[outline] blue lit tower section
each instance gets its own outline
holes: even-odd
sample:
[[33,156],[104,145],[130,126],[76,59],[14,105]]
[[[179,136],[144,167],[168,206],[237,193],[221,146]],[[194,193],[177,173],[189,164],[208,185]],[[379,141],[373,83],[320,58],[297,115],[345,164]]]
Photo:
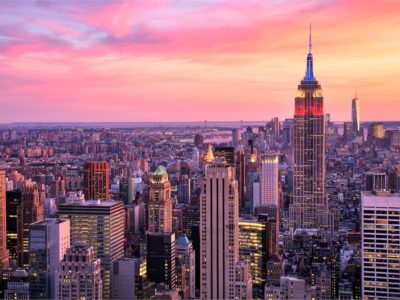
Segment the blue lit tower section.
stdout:
[[293,198],[289,211],[291,224],[294,228],[320,228],[325,227],[327,218],[328,210],[327,199],[325,193],[325,133],[322,90],[320,85],[314,76],[313,69],[313,61],[311,35],[311,28],[310,26],[309,43],[309,52],[307,56],[307,65],[305,77],[299,84],[295,100],[294,128],[293,137],[293,160],[294,164],[293,181],[294,185]]

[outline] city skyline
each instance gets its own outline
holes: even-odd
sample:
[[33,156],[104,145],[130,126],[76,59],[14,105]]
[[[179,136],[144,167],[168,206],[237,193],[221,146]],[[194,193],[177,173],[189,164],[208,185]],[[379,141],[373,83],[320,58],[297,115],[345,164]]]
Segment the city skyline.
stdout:
[[7,2],[0,13],[0,84],[2,91],[3,114],[0,123],[25,121],[74,122],[156,121],[249,120],[267,120],[275,116],[292,117],[294,109],[295,86],[305,73],[304,56],[307,50],[307,31],[309,23],[313,24],[314,59],[317,79],[324,84],[325,112],[330,113],[334,121],[351,120],[351,102],[356,89],[360,100],[361,121],[396,120],[397,81],[399,74],[397,66],[400,45],[396,38],[396,3],[386,1],[378,3],[336,2],[323,2],[252,1],[244,3],[237,1],[154,1],[132,1],[55,3],[49,1],[27,2],[23,5]]

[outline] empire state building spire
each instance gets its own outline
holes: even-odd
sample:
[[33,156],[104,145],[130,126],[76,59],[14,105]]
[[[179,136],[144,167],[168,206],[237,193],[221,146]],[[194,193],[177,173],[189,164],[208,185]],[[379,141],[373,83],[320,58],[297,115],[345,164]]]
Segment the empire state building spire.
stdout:
[[307,58],[307,67],[305,76],[303,81],[308,82],[314,82],[317,80],[314,78],[313,69],[313,65],[312,46],[312,38],[311,25],[310,23],[309,40],[309,52]]

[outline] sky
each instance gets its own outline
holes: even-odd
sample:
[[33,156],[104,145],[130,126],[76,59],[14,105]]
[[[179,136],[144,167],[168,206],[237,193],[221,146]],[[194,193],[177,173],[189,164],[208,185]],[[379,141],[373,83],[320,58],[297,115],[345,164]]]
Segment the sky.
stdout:
[[309,25],[312,24],[314,74],[322,86],[326,111],[334,121],[350,120],[352,99],[356,92],[360,100],[362,121],[383,120],[400,120],[400,2],[392,0],[339,1],[251,0],[144,0],[137,1],[88,0],[18,1],[2,0],[0,6],[0,122],[77,122],[204,121],[268,120],[273,117],[288,118],[293,117],[296,89],[305,72]]

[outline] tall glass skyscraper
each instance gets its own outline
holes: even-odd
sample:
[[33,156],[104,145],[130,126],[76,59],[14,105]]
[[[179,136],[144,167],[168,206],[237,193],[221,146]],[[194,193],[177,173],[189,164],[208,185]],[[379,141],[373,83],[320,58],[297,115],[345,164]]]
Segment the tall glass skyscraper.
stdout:
[[357,131],[357,133],[360,129],[360,104],[357,95],[352,99],[352,127],[353,131]]
[[299,84],[295,100],[294,129],[293,143],[294,181],[293,201],[290,208],[290,217],[291,225],[295,228],[313,228],[324,227],[327,217],[328,208],[325,192],[325,133],[323,103],[323,99],[321,87],[315,78],[313,72],[313,61],[311,37],[311,29],[310,27],[309,44],[309,52],[307,58],[307,65],[305,77]]

